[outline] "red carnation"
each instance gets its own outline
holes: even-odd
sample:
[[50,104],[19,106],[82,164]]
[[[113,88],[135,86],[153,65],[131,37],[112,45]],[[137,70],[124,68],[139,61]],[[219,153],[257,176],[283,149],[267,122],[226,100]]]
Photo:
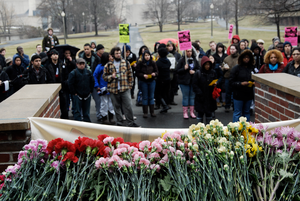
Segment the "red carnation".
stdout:
[[48,143],[47,150],[50,155],[54,150],[55,146],[55,145],[59,143],[60,142],[65,141],[61,138],[57,138],[53,140]]
[[75,145],[72,143],[68,141],[63,141],[65,140],[58,142],[55,146],[55,151],[57,154],[61,153],[61,152],[65,147],[67,150],[67,152],[74,152],[75,154],[76,150]]
[[104,134],[101,135],[100,136],[99,134],[98,139],[103,142],[103,141],[106,137],[110,137],[108,135]]
[[62,161],[64,161],[64,162],[68,160],[72,161],[73,163],[77,163],[78,161],[78,157],[75,156],[74,152],[67,152],[64,157]]
[[117,137],[116,139],[115,137],[112,143],[111,142],[112,146],[116,146],[117,142],[121,143],[120,144],[124,143],[124,139],[120,137]]

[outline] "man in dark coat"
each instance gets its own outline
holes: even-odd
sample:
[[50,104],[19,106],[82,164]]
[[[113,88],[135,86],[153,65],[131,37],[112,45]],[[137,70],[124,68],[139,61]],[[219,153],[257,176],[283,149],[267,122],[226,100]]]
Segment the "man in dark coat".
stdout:
[[2,67],[0,67],[0,102],[1,102],[6,99],[8,94],[7,93],[8,89],[9,91],[9,84],[8,79],[9,81],[9,75],[8,77],[7,73],[2,70]]
[[13,60],[13,64],[6,69],[5,71],[9,77],[10,82],[12,86],[9,91],[8,94],[8,96],[12,95],[14,93],[24,86],[23,81],[22,75],[24,70],[22,66],[21,67],[22,60],[21,56],[15,56]]
[[59,41],[57,37],[53,34],[53,30],[52,28],[48,28],[47,31],[48,35],[45,36],[42,42],[43,51],[46,52],[50,51],[49,50],[57,45],[59,45]]
[[126,60],[129,62],[132,69],[133,77],[133,85],[131,89],[131,98],[133,99],[135,98],[134,95],[135,84],[136,74],[137,59],[136,54],[134,54],[131,50],[131,46],[127,45],[126,46],[126,53],[124,53],[124,47],[123,45],[122,52],[122,56],[124,59],[124,54],[126,54]]
[[0,51],[0,65],[2,66],[2,70],[5,66],[6,68],[5,56],[6,50],[3,48],[1,48]]

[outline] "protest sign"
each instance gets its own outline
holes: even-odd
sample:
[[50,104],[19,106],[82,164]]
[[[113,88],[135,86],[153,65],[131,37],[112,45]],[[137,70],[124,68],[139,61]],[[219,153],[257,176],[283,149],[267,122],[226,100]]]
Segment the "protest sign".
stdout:
[[285,42],[287,41],[291,43],[293,47],[294,46],[297,46],[298,42],[298,36],[297,27],[285,27]]
[[233,27],[235,25],[231,24],[230,23],[229,32],[228,39],[232,39]]
[[130,41],[129,28],[129,24],[119,24],[119,42],[122,43],[129,43]]
[[179,46],[181,51],[185,50],[192,49],[192,45],[191,40],[190,31],[188,30],[184,31],[180,31],[178,32]]

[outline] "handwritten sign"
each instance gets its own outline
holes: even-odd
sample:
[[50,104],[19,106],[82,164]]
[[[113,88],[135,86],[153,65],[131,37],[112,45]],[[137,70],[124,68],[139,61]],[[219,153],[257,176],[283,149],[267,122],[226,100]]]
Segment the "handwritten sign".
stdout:
[[293,47],[294,46],[297,46],[298,44],[298,34],[297,27],[285,27],[285,42],[287,41],[291,43]]
[[129,43],[130,41],[129,28],[129,24],[119,24],[119,42],[122,43]]
[[235,25],[231,24],[230,23],[229,32],[228,39],[232,39],[233,27]]
[[179,46],[181,51],[185,50],[192,49],[192,45],[191,40],[190,31],[188,30],[184,31],[180,31],[178,32]]

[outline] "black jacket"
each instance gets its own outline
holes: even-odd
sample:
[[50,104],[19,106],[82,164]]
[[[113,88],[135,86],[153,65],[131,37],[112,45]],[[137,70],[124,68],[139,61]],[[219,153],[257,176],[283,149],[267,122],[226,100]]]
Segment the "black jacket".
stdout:
[[[193,75],[189,73],[190,68],[189,67],[186,71],[185,66],[186,62],[185,61],[185,57],[186,56],[182,57],[178,63],[177,68],[178,80],[178,84],[182,84],[187,85],[191,84],[192,82]],[[194,67],[193,70],[196,71],[200,69],[199,63],[196,58],[193,58],[193,63]]]
[[68,74],[69,74],[67,69],[64,63],[60,60],[59,59],[57,65],[55,65],[53,64],[51,59],[48,59],[44,66],[49,72],[51,76],[51,79],[50,79],[52,83],[61,83],[62,85],[62,90],[64,91],[68,91]]
[[31,65],[25,69],[23,73],[24,75],[25,83],[28,84],[38,84],[53,83],[52,77],[49,72],[45,67],[41,66],[38,73],[36,73],[36,71]]
[[15,63],[7,68],[5,72],[6,72],[9,77],[9,80],[11,80],[12,88],[10,89],[11,93],[13,93],[17,91],[24,86],[23,79],[22,77],[17,77],[23,74],[23,72],[24,68],[20,65],[21,66],[17,66]]
[[255,81],[251,78],[253,73],[254,67],[255,66],[247,67],[241,65],[237,65],[233,67],[230,73],[229,83],[232,88],[233,94],[233,98],[237,100],[250,100],[254,99],[254,94],[253,85],[252,87],[246,86],[241,85],[241,82],[247,81],[251,81],[253,82]]
[[5,66],[6,67],[5,57],[4,56],[0,54],[0,65],[2,66],[2,70]]
[[[1,102],[7,98],[8,93],[6,92],[5,91],[5,84],[3,83],[0,87],[0,102]],[[7,73],[2,70],[0,70],[0,80],[3,82],[9,80],[9,75],[8,77]]]
[[[148,65],[145,63],[141,61],[139,62],[138,63],[136,67],[136,72],[137,76],[139,79],[140,80],[146,82],[150,82],[154,80],[156,76],[157,78],[158,74],[158,72],[156,64],[154,61],[150,61],[150,64]],[[153,77],[149,79],[145,79],[144,75],[146,74],[148,75],[153,73],[157,74],[156,75],[155,77],[151,76]]]
[[170,80],[170,72],[171,62],[166,57],[164,58],[160,58],[156,61],[156,65],[159,73],[157,78],[158,80],[162,80],[167,81],[165,80]]
[[[42,43],[42,45],[43,51],[47,51],[52,48],[57,45],[59,45],[59,41],[57,37],[54,35],[52,35],[54,42],[54,46],[52,46],[51,41],[51,39],[49,35],[46,35],[43,40]],[[46,47],[50,49],[47,50]]]
[[192,83],[193,89],[196,95],[195,98],[195,109],[197,112],[206,113],[210,113],[216,110],[217,109],[216,100],[212,98],[212,93],[214,89],[214,86],[209,86],[209,85],[213,80],[217,79],[217,76],[215,70],[211,67],[208,71],[203,68],[200,69],[202,70],[197,70],[193,77]]
[[282,72],[285,73],[292,74],[290,75],[294,75],[298,76],[296,75],[300,74],[300,70],[299,66],[298,68],[295,68],[295,62],[294,60],[290,62],[289,62]]
[[68,83],[70,92],[70,93],[74,95],[77,94],[79,97],[84,98],[88,97],[90,93],[94,92],[93,91],[94,85],[94,80],[93,75],[90,71],[85,68],[82,70],[75,68],[69,75]]
[[221,66],[224,60],[228,55],[224,53],[223,54],[221,58],[218,53],[215,53],[213,56],[215,60],[215,63],[219,65],[220,66]]
[[[255,71],[257,71],[256,74],[260,69],[261,67],[264,63],[264,57],[260,55],[261,49],[256,43],[252,43],[251,48],[251,52],[252,50],[255,62],[255,65],[254,65],[257,70]],[[259,53],[258,55],[254,54],[254,50],[256,49],[259,49]]]

